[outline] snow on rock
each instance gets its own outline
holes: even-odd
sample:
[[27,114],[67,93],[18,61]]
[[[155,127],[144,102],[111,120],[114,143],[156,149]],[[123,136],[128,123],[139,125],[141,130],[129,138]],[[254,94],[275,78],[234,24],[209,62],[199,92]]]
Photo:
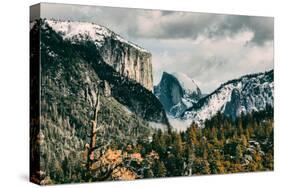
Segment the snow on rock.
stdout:
[[178,117],[187,109],[193,106],[193,104],[197,102],[201,97],[201,92],[199,88],[194,81],[184,74],[182,73],[172,73],[172,74],[165,72],[164,71],[160,82],[156,87],[155,85],[154,93],[158,98],[164,107],[167,113],[172,116],[174,117]]
[[66,39],[75,39],[73,42],[76,40],[80,41],[85,39],[88,37],[95,42],[95,43],[98,47],[102,46],[104,42],[106,37],[112,37],[121,42],[126,43],[139,50],[147,52],[146,50],[133,43],[126,40],[117,34],[105,27],[97,24],[88,22],[72,21],[65,21],[49,20],[49,19],[45,21],[49,26],[57,32],[62,34],[63,38]]
[[253,111],[257,111],[265,109],[267,105],[274,107],[274,99],[273,92],[274,88],[273,75],[273,69],[271,71],[249,75],[245,75],[239,79],[229,81],[222,85],[212,93],[205,97],[199,100],[198,103],[191,108],[186,110],[182,118],[184,119],[186,123],[190,125],[193,122],[197,123],[199,126],[204,127],[204,121],[213,117],[216,113],[221,112],[233,119],[234,119],[242,113],[249,113]]
[[113,67],[116,71],[125,76],[139,83],[147,89],[153,91],[152,61],[152,57],[151,53],[139,46],[133,43],[126,40],[106,27],[93,23],[86,22],[72,21],[65,21],[51,20],[47,19],[44,23],[43,27],[49,26],[56,32],[60,34],[64,40],[68,40],[72,43],[76,43],[86,41],[90,41],[94,42],[100,53],[104,61],[109,65]]
[[234,87],[231,84],[230,86],[226,86],[224,89],[217,91],[219,92],[215,95],[211,95],[207,103],[204,107],[199,110],[191,111],[186,111],[185,114],[186,123],[189,124],[190,124],[194,121],[196,123],[200,126],[202,126],[203,122],[207,119],[209,119],[215,115],[218,111],[223,110],[223,109],[225,106],[226,102],[230,101],[230,99],[231,93]]
[[190,93],[194,92],[196,93],[198,92],[198,88],[199,88],[193,79],[192,79],[185,74],[183,73],[172,73],[173,76],[178,80],[181,85],[181,87],[185,89],[185,91]]

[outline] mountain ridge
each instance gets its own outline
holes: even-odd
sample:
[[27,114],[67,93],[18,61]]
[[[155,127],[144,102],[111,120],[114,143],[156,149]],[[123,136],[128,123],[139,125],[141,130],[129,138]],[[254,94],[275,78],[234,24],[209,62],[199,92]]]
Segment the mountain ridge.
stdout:
[[206,98],[207,98],[216,93],[216,91],[220,89],[224,86],[233,82],[238,81],[242,79],[242,77],[249,77],[249,78],[265,74],[273,74],[273,69],[263,72],[261,72],[249,74],[244,75],[236,79],[232,79],[228,81],[223,83],[216,89],[209,94],[206,95],[199,100],[197,104],[196,104],[192,107],[187,110],[193,110],[191,109],[196,108],[200,107],[197,105],[203,103],[199,101],[204,101],[205,99]]
[[263,73],[257,73],[245,75],[240,77],[241,78],[231,80],[221,84],[218,88],[208,95],[202,98],[195,104],[184,112],[182,113],[181,118],[186,120],[189,125],[193,121],[197,122],[199,125],[203,126],[204,121],[212,117],[219,111],[230,117],[232,119],[234,119],[242,113],[248,113],[254,110],[258,111],[266,108],[267,105],[274,106],[273,99],[273,70],[270,70]]
[[152,54],[143,48],[137,45],[132,42],[126,40],[118,34],[103,26],[99,25],[95,23],[86,22],[70,21],[61,21],[50,19],[46,19],[42,22],[51,28],[62,36],[63,40],[69,40],[72,44],[90,41],[94,42],[99,51],[101,56],[105,62],[111,66],[118,72],[125,76],[130,78],[136,81],[145,87],[152,92],[153,86],[152,63]]

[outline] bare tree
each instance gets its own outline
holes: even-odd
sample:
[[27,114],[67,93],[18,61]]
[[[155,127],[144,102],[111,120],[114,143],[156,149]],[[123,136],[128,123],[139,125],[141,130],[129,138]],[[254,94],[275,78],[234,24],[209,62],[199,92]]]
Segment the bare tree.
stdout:
[[99,128],[97,128],[98,117],[98,113],[100,109],[100,82],[96,88],[97,92],[96,96],[96,100],[94,104],[94,111],[93,115],[92,126],[90,136],[90,144],[88,150],[87,167],[89,169],[91,165],[93,160],[94,160],[94,152],[96,145],[96,138],[97,132]]

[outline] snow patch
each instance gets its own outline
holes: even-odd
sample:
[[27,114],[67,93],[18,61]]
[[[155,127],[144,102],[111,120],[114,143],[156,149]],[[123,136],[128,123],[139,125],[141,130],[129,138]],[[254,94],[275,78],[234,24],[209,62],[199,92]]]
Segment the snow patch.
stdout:
[[187,111],[185,115],[186,115],[185,118],[190,125],[192,122],[193,121],[197,123],[198,125],[202,127],[205,120],[209,119],[214,116],[217,112],[224,109],[227,102],[230,101],[231,97],[232,90],[235,88],[233,85],[230,85],[220,90],[217,94],[213,95],[211,95],[206,105],[204,105],[201,109],[194,111]]
[[186,75],[183,73],[172,73],[172,74],[179,82],[182,88],[183,88],[187,91],[191,92],[192,94],[193,92],[197,93],[198,86],[196,84],[194,80],[190,78]]
[[74,43],[76,39],[77,40],[80,41],[84,40],[88,38],[93,41],[94,41],[97,46],[100,47],[104,44],[106,38],[113,38],[123,43],[125,43],[139,50],[144,52],[148,52],[148,51],[144,49],[133,43],[126,40],[117,34],[107,28],[94,23],[85,22],[73,21],[64,21],[50,20],[46,20],[46,22],[52,29],[61,34],[64,40],[67,39],[73,40]]

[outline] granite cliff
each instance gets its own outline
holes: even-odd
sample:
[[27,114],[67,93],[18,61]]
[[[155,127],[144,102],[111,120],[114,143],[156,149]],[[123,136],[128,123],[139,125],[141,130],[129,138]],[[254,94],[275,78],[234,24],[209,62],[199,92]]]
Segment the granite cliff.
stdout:
[[46,20],[46,23],[55,31],[60,34],[65,39],[71,40],[73,43],[78,42],[91,40],[95,43],[99,51],[101,56],[106,63],[114,68],[118,72],[124,76],[136,81],[149,90],[152,91],[153,87],[152,65],[151,58],[151,53],[135,44],[126,40],[119,35],[115,33],[107,28],[94,23],[83,22],[65,21],[50,20]]

